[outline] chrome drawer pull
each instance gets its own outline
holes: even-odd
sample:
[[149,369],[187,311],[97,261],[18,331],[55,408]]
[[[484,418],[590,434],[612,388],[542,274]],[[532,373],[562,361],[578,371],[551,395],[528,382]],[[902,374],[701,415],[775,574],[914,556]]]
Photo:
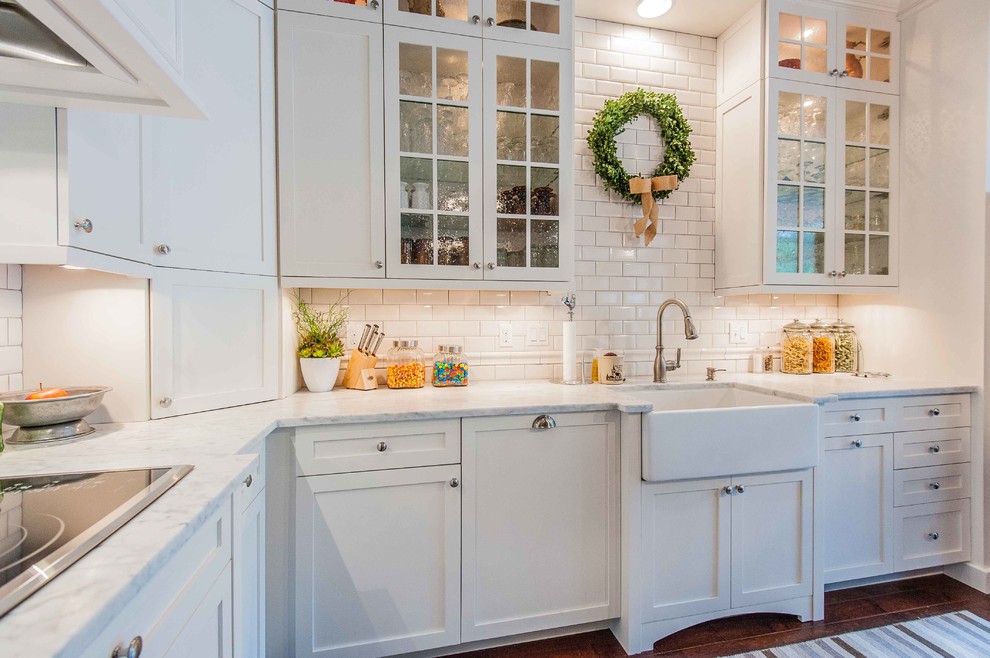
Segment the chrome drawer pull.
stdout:
[[863,444],[863,443],[861,439],[856,439],[851,442],[852,447],[857,448],[861,448]]
[[385,452],[388,448],[388,444],[383,441],[378,443],[376,447],[377,451],[381,452]]
[[939,490],[941,485],[938,481],[930,483],[930,488],[934,490]]
[[722,493],[725,495],[732,495],[732,487],[729,485],[725,485],[722,489]]
[[132,639],[127,647],[119,646],[115,647],[110,654],[112,658],[139,658],[143,649],[143,638],[139,635]]
[[744,494],[746,490],[744,485],[740,484],[735,486],[735,491],[739,494]]
[[552,417],[548,415],[540,415],[532,422],[532,428],[540,430],[551,429],[555,428],[557,425],[556,420]]
[[934,541],[938,540],[940,536],[938,532],[929,533],[928,537]]
[[860,422],[861,418],[861,416],[857,413],[850,415],[850,420],[854,422]]
[[930,447],[930,451],[933,453],[939,453],[941,448],[940,449],[940,445],[936,444]]
[[929,412],[931,416],[935,417],[939,416],[941,412],[939,408],[935,407],[937,408],[931,408]]
[[253,483],[253,478],[251,474],[248,474],[243,483],[247,488],[251,487]]

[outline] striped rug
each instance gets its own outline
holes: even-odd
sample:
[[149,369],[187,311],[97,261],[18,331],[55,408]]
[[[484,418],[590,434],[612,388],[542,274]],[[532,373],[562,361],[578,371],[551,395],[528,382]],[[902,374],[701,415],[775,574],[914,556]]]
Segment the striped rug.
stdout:
[[730,658],[977,658],[990,657],[990,623],[968,611],[962,611],[861,631],[775,648],[734,655]]

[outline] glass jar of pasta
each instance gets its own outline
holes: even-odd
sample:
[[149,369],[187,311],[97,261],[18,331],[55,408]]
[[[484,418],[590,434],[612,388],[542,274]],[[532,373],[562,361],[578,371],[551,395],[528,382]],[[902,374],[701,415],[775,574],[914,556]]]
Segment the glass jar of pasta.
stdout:
[[813,350],[812,333],[808,325],[795,318],[792,323],[787,324],[782,328],[781,351],[781,372],[788,374],[811,374],[813,370]]
[[813,349],[813,373],[831,374],[835,372],[835,340],[830,323],[823,322],[820,318],[816,320],[810,327],[812,333]]
[[387,384],[390,389],[421,388],[425,385],[425,376],[424,353],[418,346],[418,340],[395,340],[388,354],[387,379]]
[[835,372],[844,373],[855,373],[858,369],[859,342],[854,325],[846,322],[840,318],[831,326],[835,341]]

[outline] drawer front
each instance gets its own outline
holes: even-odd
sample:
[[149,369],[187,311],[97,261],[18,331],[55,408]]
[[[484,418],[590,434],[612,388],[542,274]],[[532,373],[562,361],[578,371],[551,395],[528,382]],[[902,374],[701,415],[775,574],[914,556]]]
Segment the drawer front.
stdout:
[[970,428],[954,428],[952,429],[903,432],[895,434],[894,469],[925,467],[946,464],[970,462]]
[[259,493],[265,487],[264,464],[264,460],[260,454],[251,465],[250,469],[241,480],[237,488],[233,494],[233,509],[235,517],[239,516],[252,503]]
[[895,506],[899,507],[967,498],[971,496],[971,482],[970,475],[971,467],[969,463],[961,463],[942,466],[897,470],[894,475],[895,481]]
[[827,404],[824,409],[824,436],[846,436],[890,432],[893,428],[893,401],[888,399],[876,399],[874,400],[857,400]]
[[295,429],[296,476],[304,476],[460,463],[460,419],[403,422],[370,423],[349,425],[302,427]]
[[895,508],[895,571],[903,571],[962,562],[970,559],[971,530],[970,499]]
[[957,394],[955,395],[915,397],[899,399],[896,411],[895,431],[966,427],[970,426],[970,394]]

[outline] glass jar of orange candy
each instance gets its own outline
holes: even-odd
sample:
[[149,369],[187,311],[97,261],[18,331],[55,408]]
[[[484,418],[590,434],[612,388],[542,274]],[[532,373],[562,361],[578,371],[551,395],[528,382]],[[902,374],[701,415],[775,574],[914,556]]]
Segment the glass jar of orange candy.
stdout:
[[418,347],[418,340],[395,340],[387,356],[387,384],[390,389],[422,388],[425,384],[426,376],[423,351]]

